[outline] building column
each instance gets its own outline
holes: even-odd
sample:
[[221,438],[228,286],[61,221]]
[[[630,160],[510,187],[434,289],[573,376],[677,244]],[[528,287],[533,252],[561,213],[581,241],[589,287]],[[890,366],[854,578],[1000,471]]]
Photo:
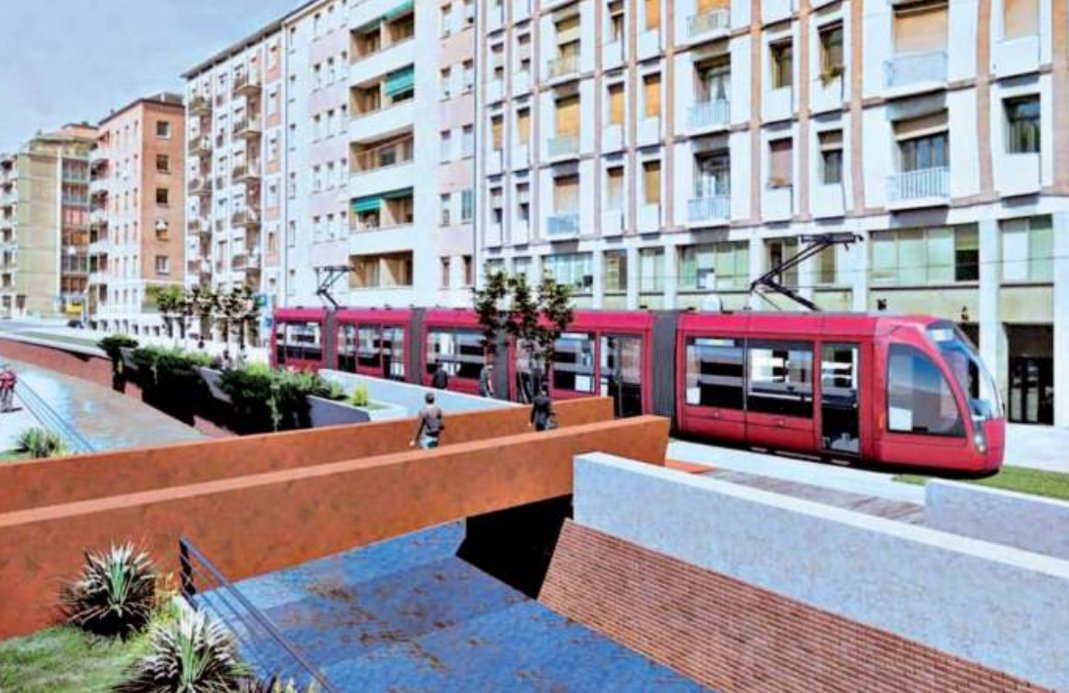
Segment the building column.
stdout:
[[844,281],[851,286],[852,310],[858,312],[867,312],[869,308],[868,294],[869,286],[869,234],[867,230],[858,230],[854,232],[860,236],[862,240],[854,244],[842,256],[847,258]]
[[627,251],[626,306],[628,310],[637,310],[639,305],[639,291],[641,279],[640,256],[639,248],[634,247],[628,247]]
[[678,285],[678,277],[677,246],[665,244],[664,249],[663,261],[664,293],[664,309],[671,310],[676,308]]
[[604,287],[604,253],[600,250],[594,250],[592,253],[592,272],[593,276],[592,297],[592,309],[600,309],[603,307]]
[[[748,277],[746,283],[747,290],[750,283],[765,273],[764,250],[764,240],[755,234],[749,238],[748,255]],[[769,304],[755,291],[749,295],[749,306],[751,310],[764,310],[769,308]]]
[[1065,357],[1069,354],[1069,212],[1058,212],[1053,215],[1053,245],[1052,249],[1053,263],[1053,307],[1054,325],[1053,329],[1054,377],[1054,424],[1060,427],[1069,427],[1069,358]]
[[1001,241],[998,223],[994,218],[980,221],[978,230],[979,248],[979,312],[978,316],[980,342],[979,346],[981,358],[995,377],[1004,399],[1008,396],[1007,365],[1002,346],[1004,342],[1000,308],[999,295],[1001,276]]

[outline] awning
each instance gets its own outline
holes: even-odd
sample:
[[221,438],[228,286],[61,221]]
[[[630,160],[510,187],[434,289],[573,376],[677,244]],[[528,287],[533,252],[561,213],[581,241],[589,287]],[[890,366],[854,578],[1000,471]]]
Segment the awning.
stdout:
[[409,67],[393,72],[387,75],[384,90],[386,94],[391,97],[414,89],[414,68],[410,65]]
[[383,193],[381,196],[382,199],[388,199],[386,200],[408,198],[413,196],[413,188],[406,188]]
[[362,25],[355,29],[355,33],[362,34],[370,33],[378,28],[383,19],[377,18]]
[[384,14],[382,19],[389,21],[413,11],[415,2],[409,1],[398,6]]
[[370,196],[368,197],[358,198],[352,201],[352,211],[357,214],[361,213],[377,211],[380,209],[382,196]]

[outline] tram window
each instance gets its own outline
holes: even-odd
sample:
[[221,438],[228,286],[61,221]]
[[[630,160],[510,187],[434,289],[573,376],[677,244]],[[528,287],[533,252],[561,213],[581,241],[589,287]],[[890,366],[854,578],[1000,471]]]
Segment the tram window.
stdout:
[[726,408],[742,410],[744,405],[744,353],[742,339],[688,338],[686,348],[686,401],[688,405]]
[[322,359],[321,328],[319,323],[310,322],[308,323],[287,323],[284,331],[285,355],[285,360],[318,361]]
[[586,333],[563,333],[555,345],[556,357],[553,367],[553,389],[566,390],[585,393],[593,393],[595,388],[594,375],[594,336]]
[[933,361],[916,349],[901,345],[891,345],[888,362],[888,430],[893,432],[950,436],[964,436],[964,428],[951,386]]
[[404,358],[404,329],[396,327],[384,329],[382,339],[382,354],[386,362],[386,374],[388,378],[404,380],[406,372]]
[[380,368],[380,328],[363,325],[358,329],[358,361],[361,368],[375,369]]
[[353,325],[340,325],[338,329],[338,369],[347,372],[356,372],[356,351],[357,347],[356,338],[356,327]]
[[428,333],[427,342],[427,373],[432,375],[436,368],[436,363],[440,362],[450,376],[471,379],[478,379],[484,364],[484,351],[482,341],[482,336],[479,332],[471,331],[434,330]]
[[804,418],[813,418],[813,354],[811,345],[802,343],[778,342],[751,343],[749,350],[749,379],[747,397],[747,410],[759,413],[776,414]]

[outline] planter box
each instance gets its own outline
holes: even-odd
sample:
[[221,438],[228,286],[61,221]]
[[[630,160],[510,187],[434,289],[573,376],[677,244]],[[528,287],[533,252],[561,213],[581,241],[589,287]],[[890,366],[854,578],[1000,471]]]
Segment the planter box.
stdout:
[[402,408],[383,405],[374,402],[376,409],[367,409],[354,406],[343,401],[335,401],[320,397],[310,396],[308,398],[311,423],[313,428],[319,428],[328,426],[347,425],[374,421],[404,418],[408,413]]
[[221,372],[210,368],[202,367],[196,367],[197,371],[208,388],[213,398],[226,404],[233,403],[230,397],[221,387]]
[[131,373],[137,373],[137,368],[133,359],[133,353],[136,348],[126,347],[120,347],[120,351],[124,372]]

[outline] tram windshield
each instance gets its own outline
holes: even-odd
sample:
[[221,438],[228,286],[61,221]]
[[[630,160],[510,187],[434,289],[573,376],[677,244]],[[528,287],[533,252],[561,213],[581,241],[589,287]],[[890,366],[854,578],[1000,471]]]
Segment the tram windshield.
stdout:
[[968,398],[970,413],[974,420],[998,419],[1002,417],[1002,408],[1000,396],[994,379],[981,360],[976,349],[968,338],[957,326],[947,323],[943,323],[929,328],[926,333],[935,344],[946,361],[950,370]]

